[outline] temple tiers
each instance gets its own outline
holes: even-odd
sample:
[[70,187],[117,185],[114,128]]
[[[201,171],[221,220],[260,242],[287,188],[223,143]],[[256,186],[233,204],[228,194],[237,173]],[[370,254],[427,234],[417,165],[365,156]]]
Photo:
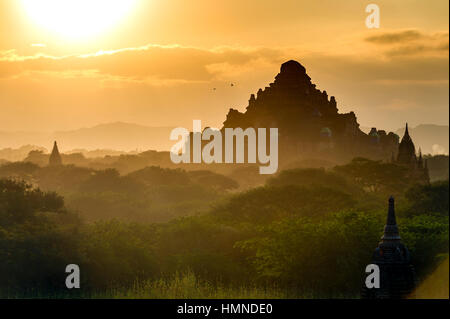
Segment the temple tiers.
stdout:
[[371,135],[366,134],[360,130],[355,113],[339,113],[336,99],[325,91],[318,90],[308,75],[305,68],[299,62],[291,60],[282,64],[280,70],[273,83],[251,95],[245,112],[241,112],[235,109],[230,109],[222,128],[279,128],[279,146],[280,162],[287,162],[300,159],[322,159],[334,161],[338,163],[344,163],[356,157],[363,157],[380,160],[389,160],[393,152],[397,154],[399,138],[395,133],[390,133],[374,128]]

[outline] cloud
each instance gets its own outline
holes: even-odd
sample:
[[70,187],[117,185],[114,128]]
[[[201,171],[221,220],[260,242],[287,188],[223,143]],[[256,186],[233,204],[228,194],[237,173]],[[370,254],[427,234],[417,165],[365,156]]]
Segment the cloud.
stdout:
[[391,32],[387,32],[373,36],[367,37],[365,40],[368,42],[379,44],[391,44],[408,42],[412,40],[416,40],[424,38],[424,34],[416,30],[411,30],[395,31]]
[[320,71],[319,76],[323,78],[329,78],[335,82],[341,82],[345,81],[357,83],[374,83],[390,85],[397,84],[407,84],[415,83],[420,84],[431,83],[433,84],[448,83],[448,57],[410,56],[406,57],[400,56],[393,56],[388,59],[375,57],[365,56],[356,57],[347,55],[316,55],[306,56],[304,60],[307,64],[306,67],[312,66],[314,70]]
[[[369,81],[388,84],[404,82],[423,83],[448,83],[448,55],[426,54],[430,51],[448,52],[448,41],[432,47],[428,44],[402,42],[401,46],[389,45],[383,57],[367,54],[358,58],[353,55],[326,54],[318,52],[303,52],[297,48],[283,48],[273,49],[261,47],[246,48],[224,47],[210,49],[172,45],[148,45],[140,47],[95,52],[81,55],[53,56],[41,53],[27,56],[20,55],[14,50],[0,51],[0,78],[23,77],[33,78],[33,74],[49,74],[54,77],[59,75],[63,78],[88,77],[102,81],[105,85],[115,83],[138,83],[155,86],[163,86],[216,81],[227,81],[250,75],[259,69],[276,70],[282,62],[293,58],[303,62],[309,63],[325,77],[347,78],[353,81]],[[397,32],[398,38],[421,39],[426,38],[424,33],[401,31]],[[433,38],[442,39],[444,35],[436,33]],[[390,32],[388,39],[396,38]],[[386,39],[384,35],[377,36]]]
[[[59,57],[41,54],[29,56],[20,56],[13,50],[0,52],[0,77],[7,77],[26,72],[63,72],[87,70],[95,70],[100,74],[132,80],[144,81],[148,79],[166,81],[211,81],[222,72],[226,73],[237,68],[242,68],[257,61],[264,63],[278,63],[282,61],[281,51],[264,48],[232,48],[226,47],[211,49],[206,49],[174,45],[170,46],[148,45],[141,47],[98,52],[89,54],[64,56]],[[213,65],[222,65],[222,68],[214,68]]]
[[383,48],[385,56],[389,57],[398,56],[410,56],[414,55],[431,56],[443,56],[448,55],[449,47],[449,34],[447,31],[443,31],[432,33],[426,33],[413,29],[405,30],[385,32],[365,38],[365,41]]
[[[405,55],[388,55],[387,51],[415,43],[411,41],[400,44],[376,45],[383,54],[375,50],[366,50],[362,52],[340,52],[328,50],[306,50],[299,47],[280,47],[276,49],[260,47],[228,47],[204,48],[175,45],[150,45],[76,55],[59,56],[42,53],[31,55],[22,55],[14,50],[0,51],[0,85],[3,115],[0,124],[6,126],[18,123],[24,127],[35,127],[44,123],[58,127],[75,125],[73,119],[77,119],[76,125],[91,125],[101,121],[123,120],[138,122],[145,118],[151,125],[170,125],[177,123],[188,126],[190,118],[201,118],[210,119],[210,126],[219,127],[229,107],[244,110],[249,96],[272,82],[282,63],[290,59],[296,59],[305,66],[313,82],[321,89],[336,97],[341,112],[356,111],[361,124],[382,122],[384,126],[396,126],[399,119],[403,120],[410,110],[415,110],[411,120],[436,122],[448,115],[448,56],[427,52]],[[359,41],[366,49],[370,46],[358,36]],[[229,83],[238,83],[232,89]]]
[[423,54],[421,55],[432,53],[441,54],[439,53],[446,54],[449,49],[449,45],[448,41],[440,44],[432,45],[417,44],[409,45],[404,45],[390,50],[386,52],[388,56],[399,56],[414,55]]

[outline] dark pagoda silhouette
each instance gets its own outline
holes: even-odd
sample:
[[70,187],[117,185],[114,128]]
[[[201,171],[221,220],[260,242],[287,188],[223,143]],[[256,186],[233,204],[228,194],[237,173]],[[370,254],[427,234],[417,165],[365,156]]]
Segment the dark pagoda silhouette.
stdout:
[[415,165],[417,161],[417,159],[415,151],[415,146],[409,134],[408,125],[406,122],[406,126],[404,135],[399,145],[398,155],[397,158],[397,162],[404,164],[411,165]]
[[380,269],[380,288],[371,288],[363,287],[361,297],[367,299],[399,299],[409,297],[414,290],[416,281],[414,269],[410,262],[410,255],[406,246],[402,243],[396,220],[394,198],[390,196],[387,222],[384,229],[384,233],[379,244],[374,253],[372,263],[378,265]]
[[288,161],[294,159],[308,158],[333,160],[337,162],[346,162],[358,156],[373,159],[389,161],[393,153],[397,154],[399,139],[398,135],[374,128],[367,134],[360,130],[355,113],[339,113],[336,100],[334,96],[329,97],[326,91],[319,90],[308,75],[305,68],[299,62],[291,60],[281,65],[280,73],[275,77],[275,81],[264,89],[259,89],[256,95],[251,94],[245,113],[231,108],[224,123],[223,128],[279,128],[279,144],[280,160]]
[[427,161],[423,159],[421,150],[419,148],[419,153],[417,157],[414,143],[409,133],[408,127],[408,123],[406,123],[404,135],[399,145],[398,150],[397,159],[393,161],[397,164],[407,167],[409,171],[410,178],[414,178],[417,182],[428,183],[429,181],[429,175]]
[[58,166],[62,165],[62,159],[58,149],[57,143],[55,140],[52,152],[49,159],[49,166]]

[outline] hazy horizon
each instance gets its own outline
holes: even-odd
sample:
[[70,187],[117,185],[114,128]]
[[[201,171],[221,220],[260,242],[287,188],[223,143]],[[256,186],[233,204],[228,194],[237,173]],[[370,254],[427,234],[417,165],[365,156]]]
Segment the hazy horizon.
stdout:
[[[0,151],[10,148],[16,150],[30,146],[35,146],[42,147],[50,151],[54,140],[58,141],[61,152],[69,152],[79,150],[87,151],[104,150],[108,150],[122,152],[141,152],[149,150],[164,151],[168,151],[174,142],[169,139],[170,132],[176,126],[154,127],[134,123],[118,122],[112,123],[104,123],[90,127],[85,127],[73,130],[49,132],[25,132],[27,131],[14,132],[0,131]],[[421,148],[424,153],[434,155],[445,154],[449,153],[449,142],[448,125],[422,124],[416,126],[409,124],[409,128],[410,134],[416,146],[417,151]],[[391,131],[402,137],[404,133],[404,125]],[[367,134],[372,128],[361,126],[360,129]],[[202,125],[204,129],[206,125]],[[191,130],[191,127],[186,127]]]

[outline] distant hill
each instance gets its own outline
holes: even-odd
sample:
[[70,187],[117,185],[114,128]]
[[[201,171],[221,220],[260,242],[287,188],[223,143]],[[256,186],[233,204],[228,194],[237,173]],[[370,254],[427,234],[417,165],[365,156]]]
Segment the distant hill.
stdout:
[[54,140],[57,140],[61,150],[65,152],[73,149],[94,150],[141,151],[150,150],[168,150],[175,142],[169,140],[170,133],[173,127],[151,127],[129,123],[117,122],[115,123],[101,124],[93,127],[67,131],[60,131],[51,133],[41,132],[0,132],[0,149],[9,148],[18,148],[22,146],[31,144],[51,148]]
[[115,123],[102,124],[89,128],[82,128],[77,130],[57,132],[54,133],[54,139],[59,141],[61,146],[65,149],[81,148],[90,150],[101,149],[111,149],[124,151],[137,150],[142,151],[151,149],[154,150],[168,150],[175,142],[169,140],[170,133],[173,127],[151,127],[129,123],[117,122]]
[[[449,154],[449,126],[445,125],[422,124],[412,128],[411,126],[409,129],[409,133],[414,142],[417,150],[421,148],[423,153],[426,154],[438,155],[441,154]],[[395,133],[402,137],[405,129],[402,128],[395,131]]]

